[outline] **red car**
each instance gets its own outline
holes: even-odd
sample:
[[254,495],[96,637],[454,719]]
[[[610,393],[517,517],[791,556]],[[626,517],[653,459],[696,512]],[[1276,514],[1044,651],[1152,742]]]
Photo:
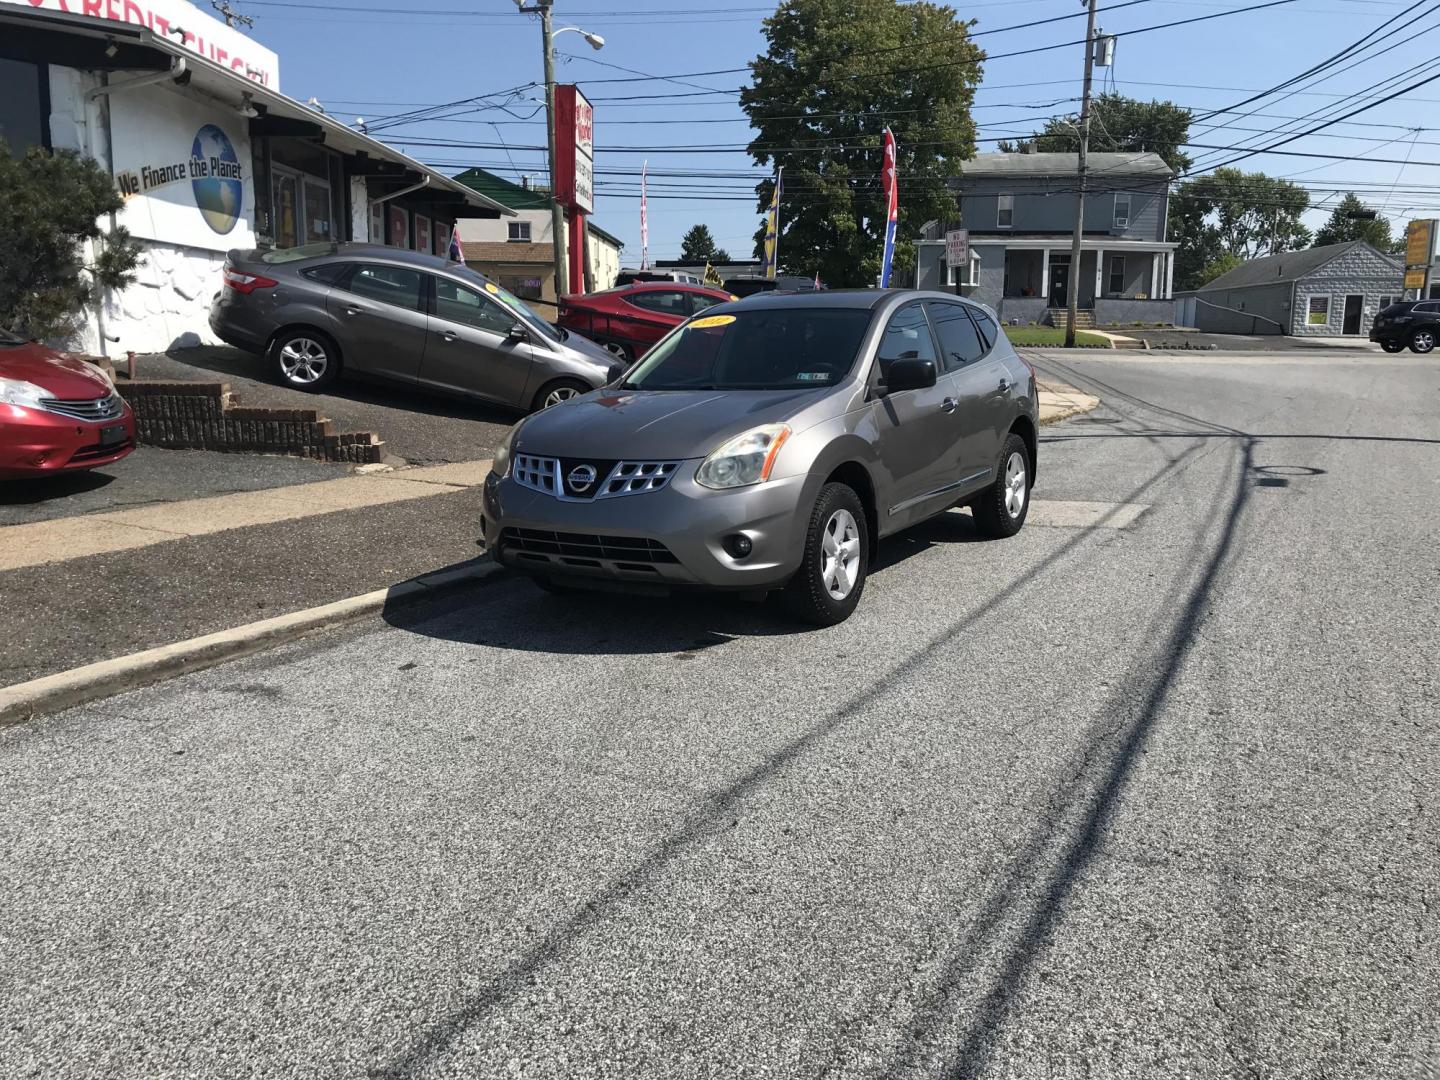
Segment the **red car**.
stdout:
[[568,295],[560,298],[558,320],[560,326],[589,338],[625,362],[634,360],[673,328],[694,314],[714,305],[736,300],[736,296],[722,289],[674,282],[656,281],[636,283],[595,293]]
[[135,447],[135,421],[130,407],[116,391],[108,375],[99,367],[0,330],[0,479],[30,478],[88,469],[110,464],[128,455]]

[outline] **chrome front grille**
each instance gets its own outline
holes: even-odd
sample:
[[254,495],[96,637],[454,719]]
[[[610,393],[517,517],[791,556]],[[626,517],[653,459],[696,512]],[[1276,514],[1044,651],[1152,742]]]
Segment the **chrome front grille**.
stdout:
[[93,399],[68,399],[42,398],[40,402],[42,409],[75,419],[93,422],[101,422],[119,418],[123,411],[123,401],[118,393],[112,393],[105,398]]
[[[660,490],[667,486],[679,469],[681,461],[599,461],[516,454],[512,468],[512,476],[519,485],[568,501],[587,501],[645,493]],[[596,477],[596,482],[586,485],[584,490],[567,490],[565,478],[575,469],[591,466],[590,478]]]

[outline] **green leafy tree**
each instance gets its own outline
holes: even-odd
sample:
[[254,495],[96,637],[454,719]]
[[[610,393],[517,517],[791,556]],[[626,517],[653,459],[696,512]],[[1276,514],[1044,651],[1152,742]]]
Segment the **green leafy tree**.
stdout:
[[[81,313],[106,289],[121,289],[132,281],[141,250],[122,227],[103,235],[98,220],[119,210],[123,204],[110,176],[95,162],[72,151],[51,152],[36,146],[17,159],[0,139],[0,325],[37,339],[60,337],[72,332]],[[91,242],[92,262],[85,261],[85,242]]]
[[1393,242],[1390,224],[1373,209],[1367,206],[1353,193],[1348,193],[1331,213],[1329,220],[1315,233],[1313,246],[1319,247],[1359,240],[1365,241],[1381,252],[1390,251]]
[[687,231],[682,240],[681,260],[687,263],[702,264],[707,261],[716,264],[730,263],[731,257],[727,251],[717,247],[708,227],[704,224],[697,224]]
[[1198,273],[1197,285],[1207,284],[1243,263],[1240,257],[1229,252],[1222,252],[1201,268]]
[[1246,173],[1234,168],[1223,168],[1180,185],[1171,205],[1170,238],[1179,244],[1176,261],[1178,287],[1194,288],[1204,283],[1203,271],[1226,252],[1241,260],[1309,247],[1312,234],[1300,219],[1309,206],[1309,193],[1294,183],[1260,173]]
[[[1177,173],[1185,172],[1193,160],[1179,149],[1187,142],[1192,115],[1189,110],[1167,101],[1144,102],[1121,95],[1105,93],[1092,99],[1089,147],[1090,152],[1155,152]],[[1079,134],[1079,115],[1050,119],[1042,130],[1029,139],[1001,142],[1002,152],[1078,152]]]
[[[780,219],[779,260],[785,271],[819,276],[829,286],[872,285],[879,274],[886,218],[881,188],[882,132],[888,124],[896,139],[899,183],[896,276],[915,258],[911,238],[925,220],[953,220],[956,201],[945,183],[976,150],[971,107],[984,56],[952,8],[926,1],[901,4],[894,0],[785,0],[763,24],[768,50],[752,62],[753,84],[741,92],[741,103],[757,133],[748,150],[759,165],[784,165]],[[758,210],[767,212],[774,181],[757,185]],[[763,255],[764,222],[756,232],[755,255]]]

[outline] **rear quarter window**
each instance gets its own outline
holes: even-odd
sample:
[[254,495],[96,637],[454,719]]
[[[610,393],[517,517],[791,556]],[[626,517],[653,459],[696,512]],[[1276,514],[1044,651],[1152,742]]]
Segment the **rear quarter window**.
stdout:
[[332,285],[336,285],[343,279],[351,266],[343,262],[334,262],[304,269],[301,273],[306,277]]

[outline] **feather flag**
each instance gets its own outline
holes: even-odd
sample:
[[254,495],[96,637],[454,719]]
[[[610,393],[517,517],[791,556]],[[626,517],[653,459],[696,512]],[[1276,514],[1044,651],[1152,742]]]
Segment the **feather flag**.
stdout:
[[776,276],[778,264],[779,217],[783,167],[776,172],[771,204],[768,213],[764,245],[762,276],[773,280]]
[[896,142],[888,125],[884,132],[884,159],[882,169],[882,189],[886,202],[886,219],[880,281],[880,288],[890,288],[898,215]]
[[648,270],[648,232],[647,187],[648,159],[642,165],[641,187],[640,194],[640,231],[641,253],[640,268],[642,272]]
[[451,231],[448,258],[463,265],[465,264],[465,260],[461,243],[458,221]]

